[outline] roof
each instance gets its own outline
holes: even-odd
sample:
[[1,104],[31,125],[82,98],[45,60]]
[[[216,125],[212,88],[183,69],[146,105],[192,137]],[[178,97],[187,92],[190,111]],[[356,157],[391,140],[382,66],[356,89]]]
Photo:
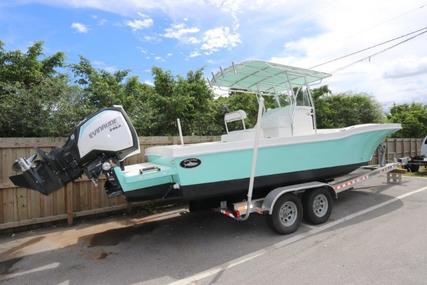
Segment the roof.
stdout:
[[275,94],[281,94],[295,87],[299,87],[319,81],[327,77],[331,76],[330,74],[307,69],[300,68],[262,61],[256,60],[252,60],[233,65],[223,70],[222,69],[214,75],[210,82],[212,86],[252,92],[256,93]]

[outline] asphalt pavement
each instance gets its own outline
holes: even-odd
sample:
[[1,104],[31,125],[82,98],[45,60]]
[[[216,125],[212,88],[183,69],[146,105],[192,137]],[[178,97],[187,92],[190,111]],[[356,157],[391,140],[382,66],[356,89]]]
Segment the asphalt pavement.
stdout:
[[330,220],[322,225],[314,226],[303,224],[296,233],[285,236],[276,235],[265,223],[265,217],[254,214],[247,222],[237,222],[217,213],[189,213],[183,210],[177,210],[144,218],[122,216],[93,220],[70,227],[49,228],[0,237],[0,284],[239,284],[427,284],[427,178],[405,177],[402,185],[389,185],[385,183],[385,176],[380,176],[353,190],[342,193],[335,203]]

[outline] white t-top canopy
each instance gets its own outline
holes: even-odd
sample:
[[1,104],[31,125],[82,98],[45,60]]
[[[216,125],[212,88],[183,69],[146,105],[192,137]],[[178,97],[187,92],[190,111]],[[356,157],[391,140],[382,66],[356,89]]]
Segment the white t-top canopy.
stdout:
[[227,68],[216,73],[210,82],[212,86],[231,89],[267,94],[281,94],[295,87],[304,86],[331,76],[330,74],[325,73],[312,70],[283,65],[269,62],[253,60],[254,61],[245,61],[239,64],[234,64]]

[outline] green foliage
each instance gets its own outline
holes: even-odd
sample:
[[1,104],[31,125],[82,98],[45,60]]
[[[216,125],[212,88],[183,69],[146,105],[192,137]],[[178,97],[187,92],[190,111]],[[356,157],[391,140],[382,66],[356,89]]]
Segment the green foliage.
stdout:
[[56,68],[64,66],[64,55],[61,51],[41,60],[39,59],[43,54],[43,42],[37,42],[28,48],[27,52],[23,54],[20,50],[12,51],[5,51],[3,46],[5,45],[0,41],[0,82],[5,83],[19,83],[28,88],[35,85],[41,84],[45,78],[51,78],[57,75]]
[[[245,93],[231,92],[230,96],[224,97],[220,97],[215,100],[217,104],[217,112],[219,116],[218,121],[224,126],[223,120],[225,113],[227,113],[239,110],[244,110],[247,114],[248,117],[245,122],[246,127],[251,128],[256,124],[258,109],[258,103],[257,98],[255,94]],[[275,107],[274,98],[270,96],[264,97],[265,102],[264,102],[266,109]],[[229,124],[229,130],[239,129],[243,128],[240,122],[236,122]],[[221,131],[224,132],[225,128]]]
[[[248,117],[245,122],[246,126],[250,128],[254,126],[256,122],[257,113],[258,109],[257,97],[253,94],[245,93],[233,93],[226,97],[219,97],[217,100],[217,109],[219,106],[218,112],[220,115],[220,120],[223,120],[225,113],[227,113],[239,110],[243,110],[247,113]],[[233,130],[238,128],[242,128],[242,127],[240,122],[236,122],[229,125],[229,130]]]
[[[141,82],[138,77],[130,75],[129,70],[119,70],[115,72],[109,72],[95,68],[88,59],[81,57],[78,63],[69,65],[64,64],[64,54],[59,52],[49,56],[43,56],[43,42],[37,42],[28,48],[25,53],[19,50],[6,51],[0,40],[0,137],[25,136],[68,136],[82,118],[104,107],[121,104],[127,112],[139,135],[177,135],[176,119],[180,117],[184,135],[217,135],[225,132],[223,118],[225,113],[243,109],[248,115],[246,126],[251,127],[255,126],[258,107],[257,99],[254,94],[238,93],[233,92],[228,96],[216,98],[206,83],[202,70],[190,71],[184,76],[174,76],[169,72],[156,67],[151,68],[154,82],[153,86]],[[327,86],[312,90],[317,112],[317,123],[319,128],[335,128],[364,123],[381,122],[383,118],[380,106],[370,97],[364,94],[353,94],[349,93],[332,95]],[[424,136],[427,132],[427,107],[419,104],[393,106],[388,117],[389,122],[403,122],[404,130],[398,135],[409,136]],[[269,109],[275,105],[273,97],[265,97],[265,105]],[[241,128],[237,121],[230,129]]]
[[[64,66],[64,57],[63,53],[57,53],[51,56],[40,59],[42,55],[42,42],[37,42],[29,47],[26,53],[19,51],[5,51],[2,42],[0,42],[0,136],[26,136],[57,135],[57,130],[60,126],[53,126],[52,124],[56,118],[53,114],[59,111],[60,105],[65,99],[72,88],[68,84],[66,77],[58,73],[56,69]],[[74,122],[69,117],[61,128],[66,131],[72,130],[68,125]]]
[[[81,57],[77,64],[65,66],[63,53],[59,53],[43,58],[42,42],[38,42],[28,48],[28,52],[14,51],[5,51],[0,41],[0,109],[0,136],[67,136],[82,118],[104,107],[120,104],[124,107],[140,135],[177,135],[176,118],[181,118],[184,134],[217,134],[223,129],[215,124],[217,107],[211,91],[204,80],[202,70],[188,73],[186,77],[174,77],[172,73],[153,67],[154,86],[141,83],[138,77],[130,76],[128,70],[119,70],[113,73],[94,68],[88,59]],[[72,82],[65,73],[58,73],[58,68],[69,69],[72,75]]]
[[317,123],[318,128],[340,128],[358,124],[375,123],[379,123],[383,122],[383,114],[380,105],[371,97],[365,94],[342,93],[334,95],[331,94],[326,85],[318,89],[313,91],[313,97],[316,109]]
[[213,99],[213,94],[207,85],[204,79],[202,69],[195,72],[190,71],[185,78],[179,76],[177,77],[172,76],[170,72],[164,71],[159,68],[155,67],[152,70],[154,78],[154,86],[155,96],[151,97],[150,103],[155,112],[154,113],[155,119],[152,123],[151,135],[177,134],[176,118],[180,118],[184,134],[201,135],[211,134],[215,129],[210,126],[209,120],[213,118],[214,114]]
[[120,70],[112,73],[102,70],[96,70],[85,57],[80,57],[80,62],[77,64],[71,65],[72,70],[76,79],[76,83],[81,87],[83,95],[86,101],[85,103],[96,109],[117,104],[123,104],[125,108],[131,103],[124,89],[124,81],[129,72],[124,70]]
[[388,121],[395,123],[401,123],[403,129],[393,135],[396,137],[413,137],[422,138],[427,135],[427,105],[416,103],[410,104],[394,105],[390,110],[390,112],[387,116]]

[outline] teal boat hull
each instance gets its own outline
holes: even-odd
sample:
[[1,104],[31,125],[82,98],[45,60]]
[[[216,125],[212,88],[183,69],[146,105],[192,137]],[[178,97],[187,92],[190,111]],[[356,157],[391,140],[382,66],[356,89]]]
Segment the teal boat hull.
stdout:
[[[148,173],[124,172],[119,169],[115,169],[116,174],[125,195],[129,200],[144,200],[160,198],[177,197],[188,200],[195,200],[240,195],[246,193],[248,188],[253,149],[249,148],[239,150],[200,154],[200,155],[177,157],[170,157],[159,155],[147,155],[148,162],[159,167],[158,171],[154,173]],[[263,195],[276,187],[311,181],[326,181],[353,171],[363,165],[368,164],[378,145],[395,130],[386,129],[361,133],[331,140],[321,140],[310,142],[274,146],[260,147],[258,153],[254,191],[255,195]],[[183,162],[190,159],[198,162],[189,167],[183,166]]]

